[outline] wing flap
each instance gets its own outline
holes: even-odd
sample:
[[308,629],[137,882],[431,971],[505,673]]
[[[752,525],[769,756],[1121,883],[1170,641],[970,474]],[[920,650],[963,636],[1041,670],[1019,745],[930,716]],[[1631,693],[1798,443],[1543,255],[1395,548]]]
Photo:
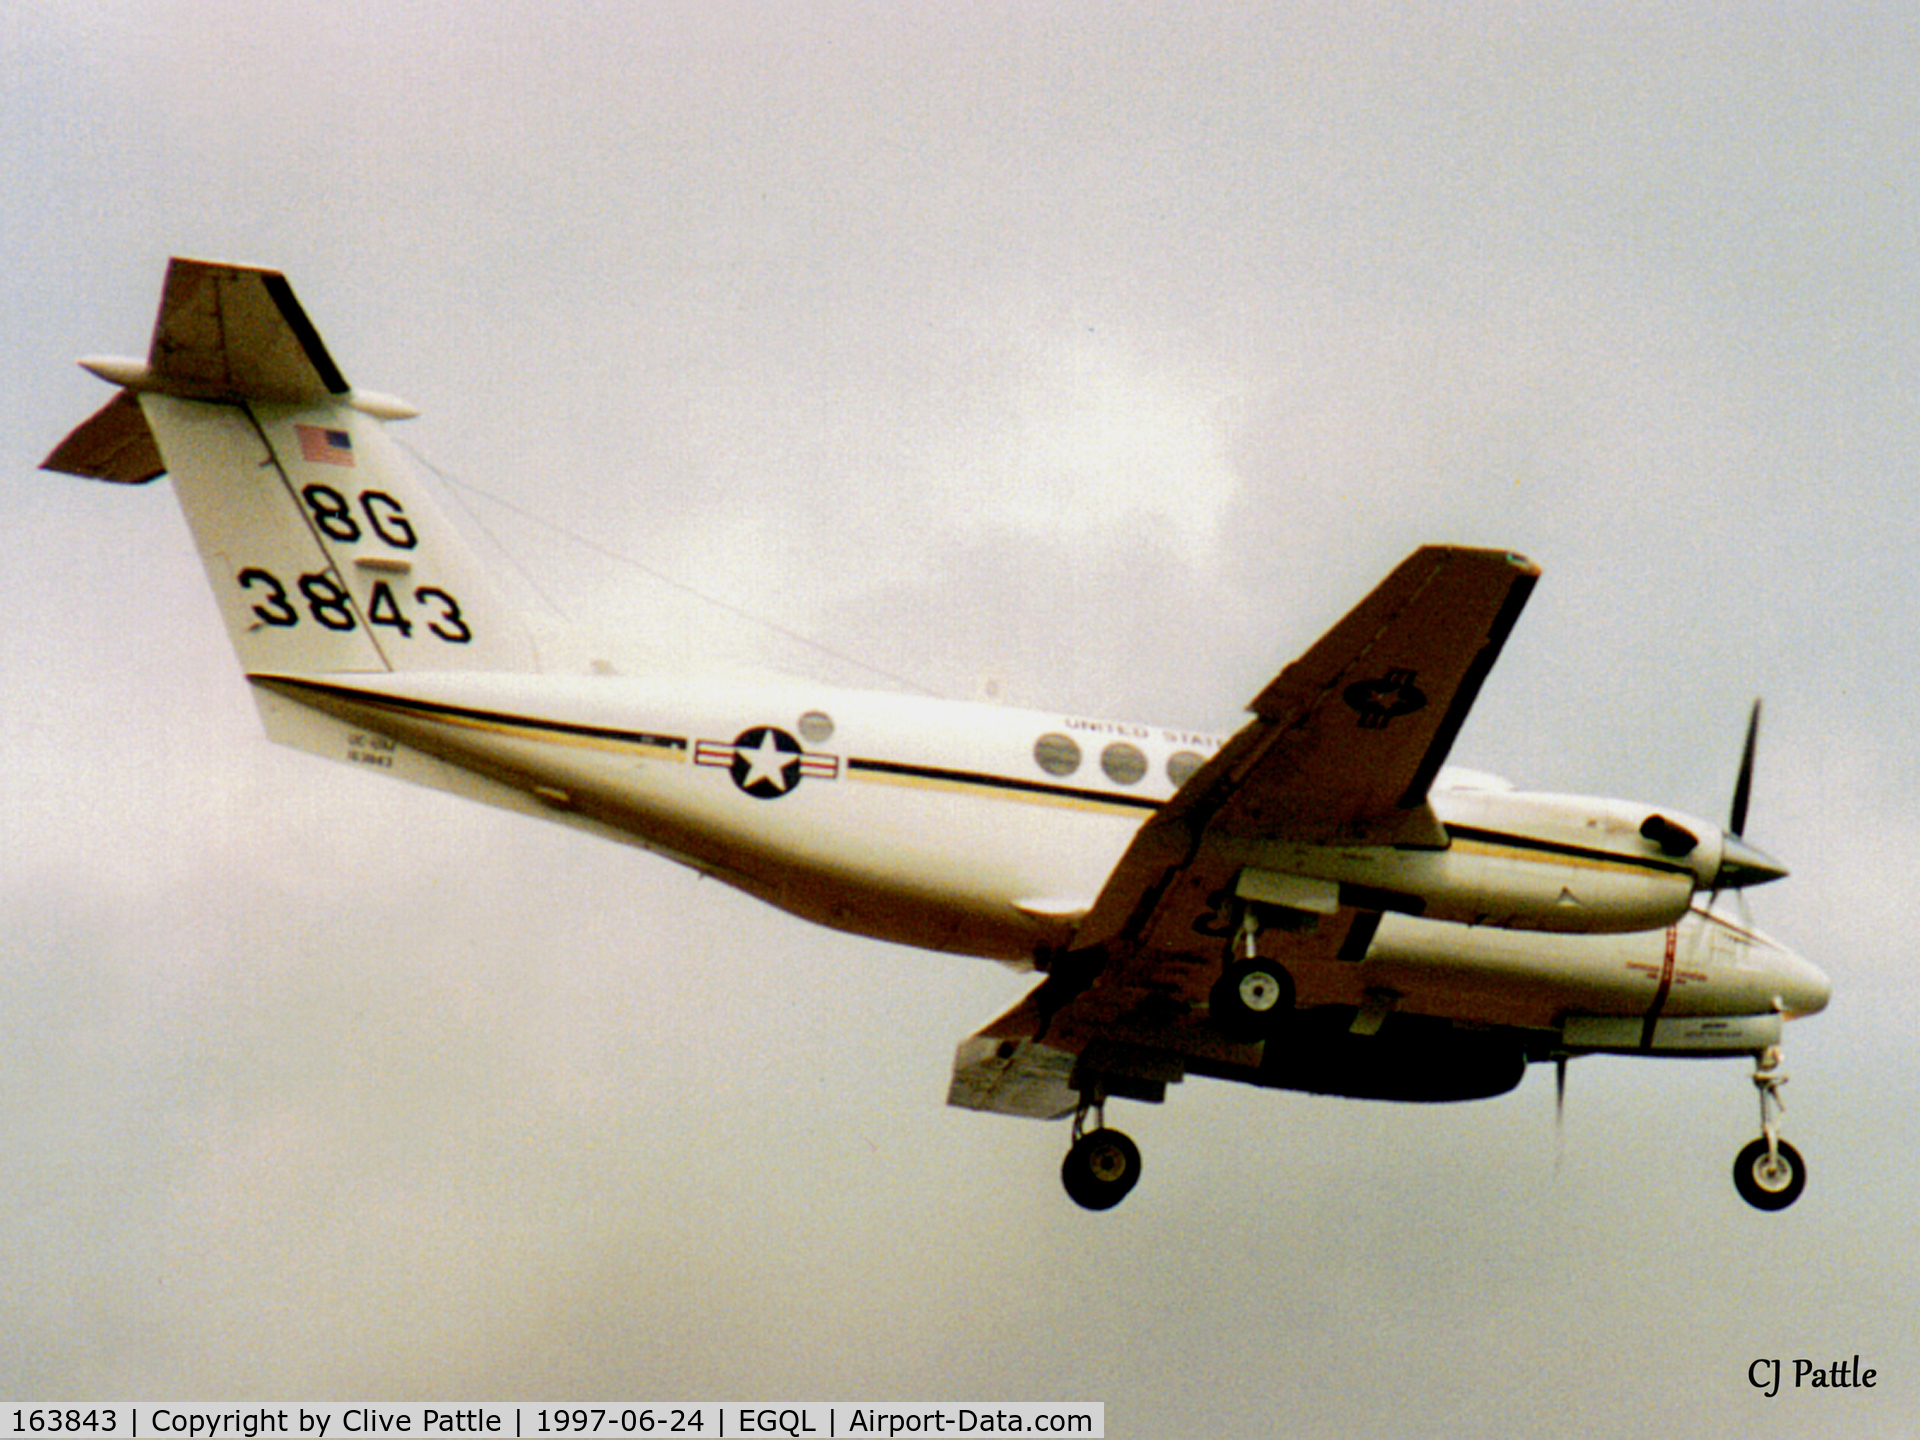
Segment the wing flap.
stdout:
[[[1007,1012],[958,1046],[947,1100],[953,1106],[1036,1119],[1057,1119],[1075,1112],[1084,1086],[1108,1097],[1160,1102],[1166,1087],[1191,1073],[1248,1075],[1267,1062],[1260,1044],[1225,1036],[1211,1021],[1210,994],[1219,973],[1218,961],[1203,954],[1161,948],[1133,952],[1112,963],[1075,972],[1072,958]],[[1344,908],[1298,931],[1270,936],[1262,949],[1305,980],[1312,976],[1323,999],[1350,1000],[1352,966],[1371,941],[1378,915]]]
[[1195,1020],[1193,1004],[1175,998],[1179,977],[1158,974],[1096,985],[1071,996],[1059,993],[1059,982],[1052,977],[992,1024],[961,1043],[956,1052],[947,1103],[957,1107],[1038,1119],[1059,1119],[1077,1110],[1083,1085],[1096,1084],[1103,1095],[1160,1103],[1167,1085],[1185,1078],[1185,1056],[1219,1051],[1223,1042]]
[[956,1052],[947,1103],[956,1107],[1036,1119],[1058,1119],[1075,1112],[1079,1097],[1071,1082],[1078,1055],[1032,1039],[1000,1038],[982,1033],[963,1041]]

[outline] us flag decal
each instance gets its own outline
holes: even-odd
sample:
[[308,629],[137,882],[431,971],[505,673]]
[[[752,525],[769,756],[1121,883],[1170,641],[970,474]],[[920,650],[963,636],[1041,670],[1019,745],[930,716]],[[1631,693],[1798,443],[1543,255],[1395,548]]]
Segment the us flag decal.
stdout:
[[297,424],[295,428],[304,461],[352,467],[355,463],[351,435],[345,430],[302,424]]

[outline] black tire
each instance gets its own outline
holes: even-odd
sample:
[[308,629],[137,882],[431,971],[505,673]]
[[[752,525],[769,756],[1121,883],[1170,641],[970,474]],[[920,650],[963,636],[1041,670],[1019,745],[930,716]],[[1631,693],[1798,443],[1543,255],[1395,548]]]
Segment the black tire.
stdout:
[[1250,1043],[1271,1039],[1293,1010],[1296,990],[1285,969],[1264,960],[1230,961],[1210,992],[1210,1012],[1215,1029],[1230,1039]]
[[1807,1174],[1804,1160],[1794,1147],[1783,1141],[1776,1141],[1777,1163],[1770,1165],[1766,1140],[1762,1138],[1751,1142],[1739,1153],[1733,1168],[1734,1183],[1739,1194],[1750,1206],[1769,1211],[1784,1209],[1796,1200],[1804,1188]]
[[1140,1152],[1132,1140],[1120,1131],[1104,1127],[1085,1132],[1071,1147],[1062,1164],[1062,1181],[1070,1197],[1084,1209],[1107,1210],[1118,1204],[1137,1183],[1141,1168]]

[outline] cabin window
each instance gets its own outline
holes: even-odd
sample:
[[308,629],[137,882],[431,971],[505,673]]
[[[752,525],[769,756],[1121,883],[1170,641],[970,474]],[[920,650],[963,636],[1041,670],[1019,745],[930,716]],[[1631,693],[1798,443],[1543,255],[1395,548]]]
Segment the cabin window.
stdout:
[[1058,777],[1071,776],[1081,764],[1081,752],[1079,746],[1071,737],[1056,732],[1043,735],[1034,744],[1034,759],[1045,773]]
[[1137,783],[1146,773],[1148,765],[1145,755],[1138,747],[1123,741],[1116,741],[1105,747],[1101,756],[1101,766],[1108,778],[1117,784],[1130,785]]
[[801,739],[810,745],[822,745],[832,738],[835,728],[833,720],[824,712],[817,710],[811,710],[802,715],[799,719],[797,728]]
[[1203,766],[1205,760],[1201,755],[1190,750],[1181,750],[1168,757],[1166,772],[1169,780],[1177,787],[1184,785],[1187,780]]

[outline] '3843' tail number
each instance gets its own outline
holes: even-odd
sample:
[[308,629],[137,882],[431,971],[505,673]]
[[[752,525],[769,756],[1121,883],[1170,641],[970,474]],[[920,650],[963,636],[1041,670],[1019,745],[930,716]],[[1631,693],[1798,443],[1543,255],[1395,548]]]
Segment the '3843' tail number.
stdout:
[[[278,575],[254,565],[238,572],[237,583],[256,597],[251,611],[263,625],[291,628],[308,619],[330,630],[344,632],[356,629],[360,622],[353,598],[330,572],[301,574],[294,584],[300,603]],[[367,626],[394,630],[404,639],[411,639],[418,624],[424,624],[427,631],[448,644],[467,644],[473,637],[455,597],[437,586],[421,586],[412,590],[412,605],[424,608],[424,614],[409,615],[407,608],[386,580],[378,580],[373,587],[364,613]]]

